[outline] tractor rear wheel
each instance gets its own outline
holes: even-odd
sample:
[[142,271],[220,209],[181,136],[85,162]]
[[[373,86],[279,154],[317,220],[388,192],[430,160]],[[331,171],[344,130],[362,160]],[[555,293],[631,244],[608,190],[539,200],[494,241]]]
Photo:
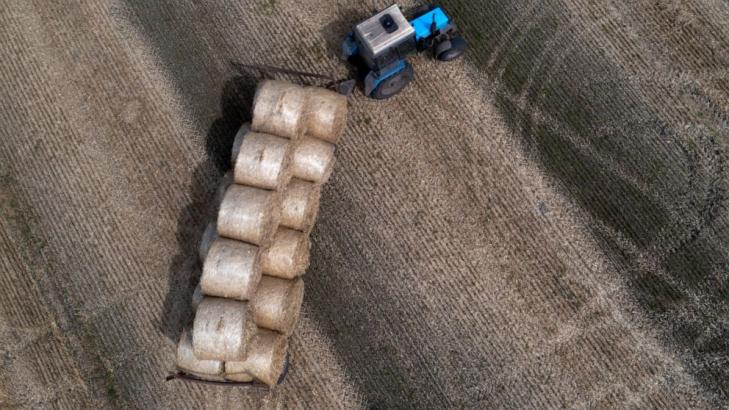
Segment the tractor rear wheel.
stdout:
[[412,67],[409,63],[405,62],[405,68],[396,74],[381,82],[372,92],[371,96],[376,99],[387,99],[401,92],[412,80],[414,76],[414,71]]
[[463,55],[467,47],[467,45],[463,37],[458,36],[450,39],[441,41],[436,45],[435,52],[436,58],[441,61],[450,61],[455,59]]

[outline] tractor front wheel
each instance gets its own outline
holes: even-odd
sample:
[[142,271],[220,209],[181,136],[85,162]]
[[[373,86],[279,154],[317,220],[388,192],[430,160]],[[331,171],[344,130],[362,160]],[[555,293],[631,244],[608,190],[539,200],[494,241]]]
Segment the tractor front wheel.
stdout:
[[387,99],[401,92],[412,80],[414,76],[414,71],[412,67],[409,63],[405,62],[405,68],[396,74],[384,80],[372,91],[371,96],[376,99]]

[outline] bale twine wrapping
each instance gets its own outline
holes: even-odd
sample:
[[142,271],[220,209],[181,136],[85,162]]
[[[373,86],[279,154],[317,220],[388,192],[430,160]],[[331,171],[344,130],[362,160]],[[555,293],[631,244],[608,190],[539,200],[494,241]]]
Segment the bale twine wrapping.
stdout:
[[298,138],[304,131],[305,127],[304,114],[309,93],[303,87],[283,81],[266,80],[259,83],[254,99],[253,109],[252,130],[292,139]]
[[234,141],[231,152],[231,167],[234,167],[235,165],[238,154],[245,135],[249,132],[251,127],[250,123],[243,123],[235,135]]
[[247,347],[256,330],[256,326],[253,322],[248,303],[234,300],[214,297],[204,297],[198,306],[193,324],[193,353],[199,359],[209,360],[238,361],[244,360]]
[[259,327],[277,331],[286,335],[290,335],[294,328],[299,315],[304,293],[304,284],[301,278],[290,280],[263,275],[259,284],[258,289],[252,303],[255,324]]
[[260,247],[243,242],[224,238],[217,238],[213,243],[205,259],[200,283],[202,291],[205,295],[236,299],[237,300],[250,300],[254,295],[261,277],[261,254]]
[[281,225],[286,227],[304,232],[308,234],[314,224],[319,208],[320,193],[321,189],[319,185],[296,178],[293,178],[283,193],[281,219]]
[[292,168],[293,176],[297,178],[321,184],[326,183],[332,171],[335,159],[334,152],[334,145],[318,139],[309,137],[303,137],[298,143],[294,151]]
[[269,246],[280,220],[280,212],[281,200],[280,195],[276,192],[253,187],[231,184],[225,194],[218,213],[217,230],[219,235],[261,246]]
[[216,227],[214,223],[209,223],[206,228],[203,234],[198,248],[199,256],[200,261],[204,261],[210,247],[217,237],[217,231]]
[[255,132],[248,132],[241,143],[234,167],[234,179],[237,184],[248,185],[266,189],[279,190],[287,184],[291,176],[291,171],[289,165],[293,147],[287,139],[267,134]]
[[343,132],[346,125],[347,111],[347,100],[346,96],[330,90],[318,87],[307,87],[309,97],[305,113],[306,131],[307,135],[335,144]]
[[193,350],[192,336],[189,330],[184,329],[178,343],[176,357],[176,365],[179,370],[197,377],[209,380],[223,380],[224,366],[224,362],[217,360],[205,360],[199,359],[194,355]]
[[251,377],[270,386],[275,385],[284,369],[287,350],[287,337],[276,332],[260,329],[251,342],[248,352],[244,361],[237,362],[225,362],[225,378],[230,380],[245,381]]
[[264,274],[271,276],[287,279],[291,279],[304,273],[309,264],[309,248],[310,246],[308,238],[304,233],[286,228],[279,228],[270,247],[262,252],[261,261],[261,267]]

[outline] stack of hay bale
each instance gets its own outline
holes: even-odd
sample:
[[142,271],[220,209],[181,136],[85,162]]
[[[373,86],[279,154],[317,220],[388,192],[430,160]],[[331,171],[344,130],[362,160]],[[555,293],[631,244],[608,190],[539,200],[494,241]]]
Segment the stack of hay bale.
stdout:
[[225,177],[218,194],[219,207],[216,223],[207,227],[200,246],[200,257],[203,262],[202,277],[193,297],[195,316],[192,328],[184,331],[178,345],[177,366],[184,373],[206,380],[247,382],[256,381],[270,385],[276,384],[285,367],[288,339],[295,326],[303,299],[304,285],[301,278],[309,264],[309,235],[318,212],[320,187],[327,182],[334,164],[334,145],[346,126],[347,103],[345,96],[321,88],[303,87],[280,81],[264,81],[259,85],[254,102],[252,124],[241,127],[233,147],[233,172]]

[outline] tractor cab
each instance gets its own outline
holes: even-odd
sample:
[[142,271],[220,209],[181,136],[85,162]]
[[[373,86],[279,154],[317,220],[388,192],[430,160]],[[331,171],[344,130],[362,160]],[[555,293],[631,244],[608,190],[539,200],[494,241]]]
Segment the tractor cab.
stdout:
[[406,60],[407,56],[416,52],[434,48],[437,59],[446,61],[458,57],[465,51],[466,45],[462,38],[455,36],[455,27],[441,7],[426,6],[417,10],[412,20],[407,19],[398,5],[392,5],[355,26],[343,43],[343,57],[357,65],[365,72],[364,81],[365,94],[373,98],[382,99],[388,98],[400,92],[413,78],[413,68]]
[[416,38],[414,28],[402,13],[397,5],[393,5],[354,27],[353,33],[360,55],[369,68],[380,71],[416,51]]

